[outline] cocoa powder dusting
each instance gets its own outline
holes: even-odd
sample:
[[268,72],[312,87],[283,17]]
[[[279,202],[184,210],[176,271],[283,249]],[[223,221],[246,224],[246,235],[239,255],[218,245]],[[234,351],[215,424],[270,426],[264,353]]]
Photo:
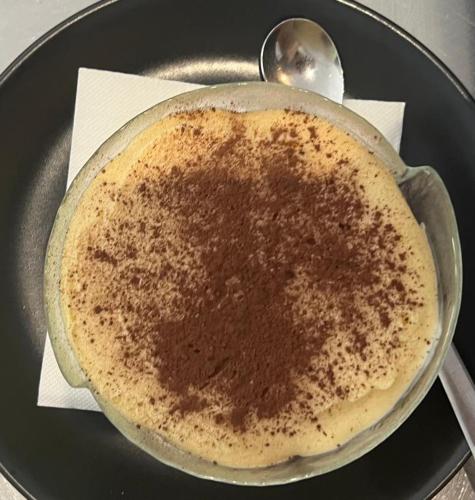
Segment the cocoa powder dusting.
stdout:
[[[121,242],[121,230],[108,228],[108,249],[90,247],[87,258],[116,268],[109,295],[95,312],[120,310],[125,317],[129,336],[116,338],[122,344],[124,363],[141,363],[144,357],[156,370],[159,381],[176,399],[171,414],[183,414],[207,408],[210,397],[222,401],[222,411],[215,416],[215,423],[245,431],[251,418],[268,419],[290,412],[297,400],[301,410],[311,412],[309,389],[302,393],[299,382],[306,378],[330,395],[344,400],[350,388],[338,384],[335,375],[339,363],[320,370],[318,360],[328,358],[327,341],[335,331],[347,332],[342,351],[354,353],[364,361],[369,354],[368,331],[378,321],[380,328],[391,328],[393,308],[416,300],[399,278],[405,255],[395,252],[400,236],[392,225],[385,222],[378,211],[370,212],[365,204],[363,187],[357,182],[349,160],[337,154],[326,156],[337,165],[329,174],[302,176],[301,139],[291,126],[276,127],[268,139],[257,144],[247,137],[237,118],[232,134],[198,169],[186,164],[176,166],[170,173],[137,184],[131,203],[140,205],[145,219],[128,225],[125,231],[136,234],[137,248]],[[164,253],[167,248],[153,207],[168,210],[178,222],[179,238],[198,250],[200,275],[185,272],[170,259],[154,273],[141,267],[137,261],[143,249]],[[163,286],[164,280],[170,280],[177,285],[181,313],[175,319],[166,318],[153,299],[154,291]],[[313,285],[324,300],[312,306],[312,315],[296,309],[299,296],[306,293],[305,282]],[[240,175],[231,165],[247,165],[251,156],[259,165],[259,176]],[[319,133],[314,125],[308,127],[305,138],[319,151]],[[201,128],[193,133],[198,141],[206,133]],[[382,285],[382,275],[390,275],[389,286]],[[396,332],[392,341],[396,346],[398,341]],[[281,432],[292,432],[283,425]]]

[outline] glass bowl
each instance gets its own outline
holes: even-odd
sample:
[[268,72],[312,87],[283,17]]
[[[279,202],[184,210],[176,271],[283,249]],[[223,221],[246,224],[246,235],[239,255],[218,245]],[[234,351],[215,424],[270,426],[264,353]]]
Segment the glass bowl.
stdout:
[[[437,172],[430,167],[407,167],[392,147],[373,126],[348,109],[311,92],[276,84],[254,82],[211,86],[185,93],[160,103],[131,120],[107,140],[86,163],[71,185],[58,211],[48,245],[45,266],[45,299],[49,333],[54,351],[62,373],[71,386],[89,388],[105,415],[124,436],[163,463],[199,477],[235,484],[262,486],[289,483],[325,473],[347,464],[374,448],[398,428],[419,404],[435,380],[453,336],[461,299],[462,270],[460,246],[454,211],[447,191]],[[439,316],[435,341],[432,350],[410,386],[391,410],[383,418],[338,448],[323,454],[298,457],[269,467],[250,469],[235,469],[210,462],[179,449],[169,443],[158,434],[137,427],[97,393],[82,370],[64,325],[59,284],[63,247],[70,222],[83,193],[102,168],[125,148],[137,134],[169,114],[209,107],[246,111],[286,108],[320,116],[348,132],[381,159],[393,175],[419,223],[424,226],[433,254],[438,278]]]

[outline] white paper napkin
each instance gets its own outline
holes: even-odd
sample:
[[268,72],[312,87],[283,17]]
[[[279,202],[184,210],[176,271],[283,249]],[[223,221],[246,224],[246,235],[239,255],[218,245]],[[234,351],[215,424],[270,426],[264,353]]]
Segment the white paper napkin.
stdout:
[[[68,186],[85,163],[103,142],[125,123],[138,114],[159,102],[189,90],[200,87],[200,85],[174,81],[161,80],[148,77],[81,68],[79,72],[68,177]],[[70,387],[59,370],[48,335],[45,346],[39,387],[38,406],[101,411],[88,390]],[[345,100],[345,105],[371,122],[394,147],[399,151],[405,103],[362,100]]]

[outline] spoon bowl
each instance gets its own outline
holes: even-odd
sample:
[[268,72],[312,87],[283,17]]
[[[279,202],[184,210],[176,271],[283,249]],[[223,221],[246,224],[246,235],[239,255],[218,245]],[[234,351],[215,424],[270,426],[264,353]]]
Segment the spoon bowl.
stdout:
[[264,41],[261,49],[260,64],[262,75],[265,81],[279,83],[313,91],[336,102],[341,103],[343,99],[344,85],[343,71],[339,55],[335,45],[327,32],[319,25],[313,21],[302,18],[292,18],[283,21],[274,27],[269,33]]

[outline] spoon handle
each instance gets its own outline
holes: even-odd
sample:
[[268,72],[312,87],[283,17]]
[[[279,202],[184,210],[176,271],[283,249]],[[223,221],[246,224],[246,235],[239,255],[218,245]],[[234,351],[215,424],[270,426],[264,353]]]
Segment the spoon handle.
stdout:
[[475,456],[475,386],[453,343],[449,348],[444,364],[439,375],[444,388],[466,440],[468,444],[473,456]]

